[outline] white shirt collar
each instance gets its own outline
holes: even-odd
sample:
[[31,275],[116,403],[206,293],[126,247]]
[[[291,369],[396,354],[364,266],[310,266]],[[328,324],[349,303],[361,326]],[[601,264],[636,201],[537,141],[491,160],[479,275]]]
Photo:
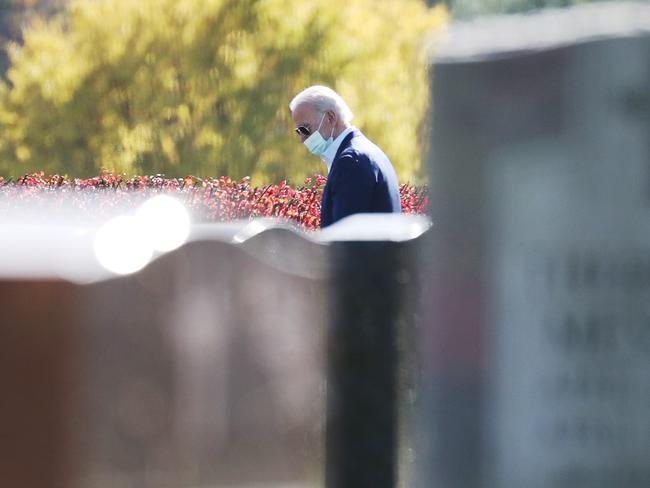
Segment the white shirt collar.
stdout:
[[328,172],[330,171],[333,161],[344,138],[356,128],[354,126],[350,126],[340,133],[326,151],[322,153],[321,158],[326,164]]

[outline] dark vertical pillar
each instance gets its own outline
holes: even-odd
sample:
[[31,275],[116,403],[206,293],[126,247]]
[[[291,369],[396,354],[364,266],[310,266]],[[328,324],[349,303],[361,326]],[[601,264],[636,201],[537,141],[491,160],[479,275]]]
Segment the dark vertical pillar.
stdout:
[[341,242],[332,244],[332,298],[330,326],[328,332],[328,391],[326,441],[326,484],[329,488],[364,487],[382,488],[396,486],[399,470],[399,445],[401,390],[400,369],[409,353],[410,344],[400,339],[412,325],[412,318],[404,308],[405,290],[411,279],[410,258],[413,250],[408,244],[391,242]]

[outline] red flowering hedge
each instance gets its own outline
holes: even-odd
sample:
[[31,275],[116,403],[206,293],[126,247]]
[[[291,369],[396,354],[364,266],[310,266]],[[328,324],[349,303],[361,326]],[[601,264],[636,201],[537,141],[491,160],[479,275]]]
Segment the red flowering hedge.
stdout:
[[[300,223],[305,229],[317,229],[320,225],[320,201],[326,178],[320,174],[306,179],[303,186],[294,187],[284,181],[279,184],[257,187],[251,186],[249,176],[237,182],[229,177],[209,178],[204,179],[193,176],[182,178],[166,178],[162,175],[128,177],[107,173],[88,179],[70,178],[58,175],[46,176],[42,172],[22,176],[16,180],[0,178],[0,210],[8,210],[23,203],[40,204],[46,201],[48,210],[57,205],[71,205],[79,211],[92,208],[93,212],[110,209],[133,200],[136,195],[144,197],[164,192],[180,198],[200,221],[219,222],[260,217],[284,217]],[[400,186],[402,212],[407,213],[425,213],[428,205],[427,186],[417,187],[404,184]]]

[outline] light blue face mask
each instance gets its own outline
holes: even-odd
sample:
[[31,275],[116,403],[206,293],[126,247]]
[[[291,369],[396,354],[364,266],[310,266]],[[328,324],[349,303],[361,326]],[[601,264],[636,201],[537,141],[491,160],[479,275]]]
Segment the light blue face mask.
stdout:
[[310,153],[316,156],[321,156],[330,146],[333,142],[333,126],[329,139],[325,140],[322,136],[319,131],[325,116],[323,113],[318,129],[314,132],[304,141],[304,145],[306,146]]

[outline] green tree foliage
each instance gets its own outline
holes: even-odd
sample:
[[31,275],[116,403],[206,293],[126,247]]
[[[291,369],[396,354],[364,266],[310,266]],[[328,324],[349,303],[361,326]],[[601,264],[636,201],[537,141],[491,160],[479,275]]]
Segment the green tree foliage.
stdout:
[[66,0],[0,0],[0,76],[3,76],[8,66],[8,61],[6,53],[6,46],[11,42],[21,42],[21,29],[25,26],[29,24],[30,20],[36,16],[42,16],[51,17],[56,13],[61,11]]
[[310,172],[323,171],[322,163],[308,154],[292,131],[288,102],[301,89],[312,84],[327,84],[341,93],[358,116],[353,122],[384,148],[394,162],[401,180],[416,180],[420,172],[422,122],[428,100],[426,69],[421,59],[425,38],[446,22],[446,11],[441,7],[430,9],[420,0],[211,0],[81,0],[70,3],[64,14],[50,21],[35,22],[24,34],[24,44],[10,49],[9,82],[0,86],[0,174],[20,174],[39,170],[82,176],[96,174],[101,167],[115,172],[211,176],[226,174],[234,177],[253,176],[257,181],[300,180]]

